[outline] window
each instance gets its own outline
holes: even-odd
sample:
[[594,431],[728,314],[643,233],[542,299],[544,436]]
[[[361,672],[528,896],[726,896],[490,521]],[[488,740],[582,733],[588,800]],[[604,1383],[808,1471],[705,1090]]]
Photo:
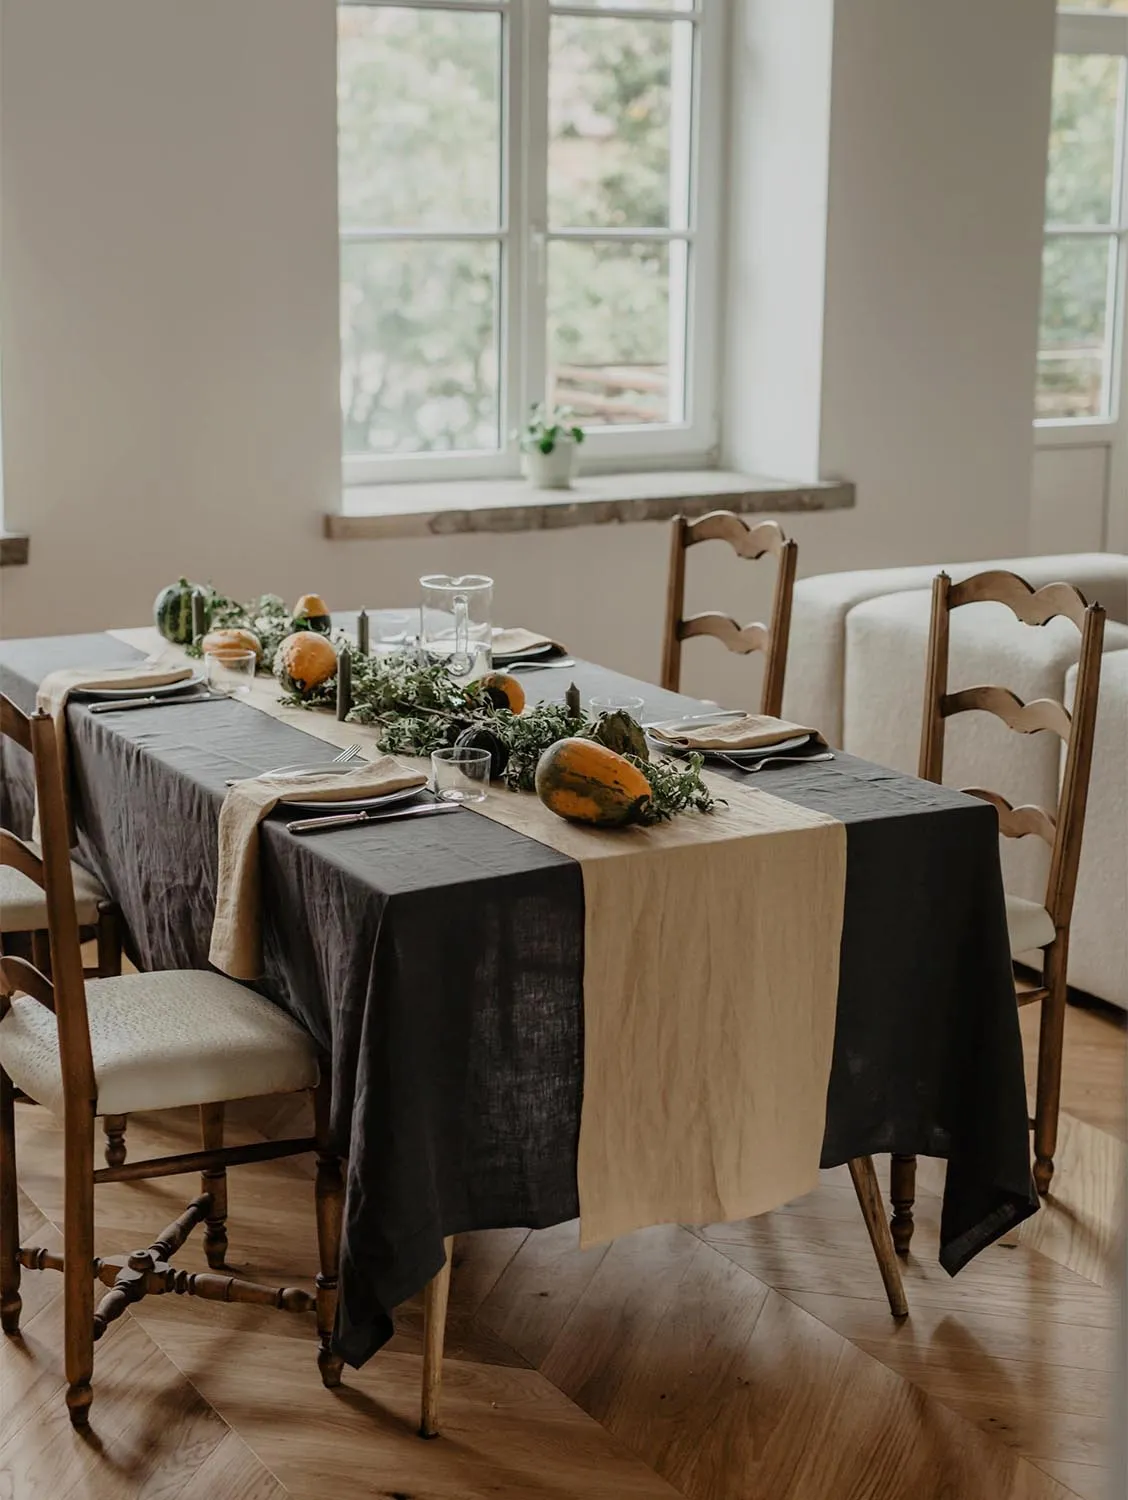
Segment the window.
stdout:
[[1102,4],[1059,12],[1047,186],[1036,418],[1047,422],[1114,421],[1117,413],[1128,287],[1128,135],[1128,0],[1107,0]]
[[715,167],[723,51],[719,31],[722,0],[341,0],[338,36],[342,398],[347,481],[516,474],[519,456],[512,435],[535,400],[571,405],[589,435],[584,454],[598,466],[641,466],[679,456],[704,462],[716,441],[713,380],[717,240]]

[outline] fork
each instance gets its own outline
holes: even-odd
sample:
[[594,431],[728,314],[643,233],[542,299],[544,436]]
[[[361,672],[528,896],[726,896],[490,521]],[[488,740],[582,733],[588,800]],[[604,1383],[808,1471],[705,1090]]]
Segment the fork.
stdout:
[[831,751],[823,751],[806,755],[793,755],[767,756],[750,763],[740,761],[716,751],[717,758],[727,765],[745,774],[754,774],[767,766],[792,765],[831,760],[835,758]]
[[[336,765],[344,765],[359,755],[362,749],[361,743],[357,742],[348,747],[327,763],[325,768]],[[297,766],[284,766],[259,773],[257,779],[285,774],[290,771],[303,770],[308,768]],[[226,784],[230,787],[235,784],[235,780],[228,780]]]

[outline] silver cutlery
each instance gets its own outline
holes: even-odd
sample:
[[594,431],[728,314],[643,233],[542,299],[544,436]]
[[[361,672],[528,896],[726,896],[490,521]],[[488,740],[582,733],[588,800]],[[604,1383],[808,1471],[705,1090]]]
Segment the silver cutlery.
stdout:
[[449,802],[433,802],[394,811],[382,812],[376,809],[344,814],[332,814],[288,822],[285,826],[290,833],[301,835],[366,823],[381,823],[398,820],[457,812],[461,810],[460,804]]
[[567,657],[543,661],[535,660],[517,660],[499,666],[498,670],[510,673],[517,671],[525,671],[548,670],[555,668],[570,668],[576,665],[575,659]]
[[206,692],[188,696],[156,695],[149,697],[107,701],[100,702],[89,705],[89,713],[96,714],[129,711],[159,706],[167,707],[230,699],[228,693]]
[[835,760],[834,754],[828,750],[812,754],[768,756],[749,762],[739,761],[720,752],[709,752],[728,765],[745,774],[756,773],[769,766],[794,765]]
[[328,775],[341,775],[349,773],[356,768],[350,763],[360,754],[362,746],[357,742],[322,766],[294,764],[268,770],[249,778],[233,778],[226,781],[227,788],[237,784],[239,780],[261,780],[289,774]]

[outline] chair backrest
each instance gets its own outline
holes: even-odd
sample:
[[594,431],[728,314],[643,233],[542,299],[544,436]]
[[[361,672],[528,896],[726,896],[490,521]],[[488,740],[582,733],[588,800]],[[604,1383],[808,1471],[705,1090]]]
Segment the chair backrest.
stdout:
[[[671,545],[661,683],[666,690],[679,691],[682,641],[697,636],[715,636],[731,651],[745,654],[758,650],[766,653],[760,712],[779,716],[781,711],[797,557],[797,542],[788,539],[774,520],[750,524],[734,512],[714,511],[691,523],[681,516],[672,520]],[[703,613],[684,619],[685,557],[689,547],[708,540],[725,540],[741,558],[757,559],[769,554],[776,560],[777,568],[770,627],[756,622],[742,627],[736,620],[719,613]]]
[[49,979],[24,960],[6,956],[0,959],[0,1013],[6,1010],[13,993],[26,993],[56,1012],[65,1098],[94,1101],[96,1096],[77,915],[69,850],[68,817],[54,723],[50,715],[39,713],[29,716],[0,694],[0,733],[21,745],[33,755],[42,859],[9,831],[0,829],[0,864],[16,868],[44,889],[49,931],[52,975]]
[[[1090,773],[1103,644],[1105,612],[1099,604],[1089,604],[1077,589],[1066,583],[1052,583],[1036,590],[1015,573],[992,569],[954,585],[943,571],[934,578],[919,767],[921,778],[942,782],[945,722],[957,713],[975,710],[990,712],[1015,732],[1027,734],[1045,730],[1057,735],[1067,749],[1057,807],[1051,810],[1030,804],[1014,807],[998,793],[974,786],[963,790],[997,807],[1001,835],[1012,838],[1040,836],[1052,849],[1045,904],[1057,930],[1068,928],[1074,899]],[[1061,615],[1078,627],[1081,639],[1076,692],[1072,712],[1059,700],[1042,698],[1026,703],[1006,687],[981,685],[948,692],[949,628],[951,610],[976,602],[995,602],[1007,606],[1021,623],[1037,627]]]

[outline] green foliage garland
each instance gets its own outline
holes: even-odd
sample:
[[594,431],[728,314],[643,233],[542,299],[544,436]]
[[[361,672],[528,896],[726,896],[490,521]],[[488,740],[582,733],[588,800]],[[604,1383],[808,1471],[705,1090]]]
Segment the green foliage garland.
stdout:
[[[559,740],[578,735],[598,736],[600,725],[569,704],[542,703],[517,714],[495,707],[477,681],[461,686],[440,663],[418,663],[409,656],[369,657],[352,655],[352,707],[347,720],[379,729],[378,747],[386,753],[421,756],[453,743],[459,734],[474,724],[490,728],[510,752],[503,780],[510,790],[533,791],[536,765],[544,751]],[[650,781],[652,796],[645,822],[655,823],[687,810],[710,812],[716,803],[700,777],[702,757],[652,763],[632,754],[629,758]],[[336,702],[335,677],[306,697],[285,693],[287,700],[305,709],[328,708]]]

